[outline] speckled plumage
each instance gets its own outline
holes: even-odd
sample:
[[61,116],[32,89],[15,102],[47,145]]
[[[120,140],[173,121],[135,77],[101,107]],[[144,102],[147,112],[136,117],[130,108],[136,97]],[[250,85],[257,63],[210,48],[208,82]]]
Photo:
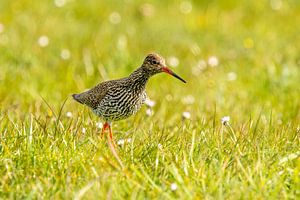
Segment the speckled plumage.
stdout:
[[155,74],[162,72],[166,72],[178,78],[184,82],[186,82],[179,77],[165,66],[165,62],[163,58],[157,54],[149,54],[145,59],[141,67],[136,70],[129,76],[121,79],[115,80],[106,81],[99,84],[93,88],[85,92],[78,94],[73,94],[73,98],[77,101],[90,107],[95,114],[107,122],[115,121],[127,118],[136,113],[140,109],[142,105],[145,101],[147,96],[145,91],[145,87],[147,82],[149,78]]

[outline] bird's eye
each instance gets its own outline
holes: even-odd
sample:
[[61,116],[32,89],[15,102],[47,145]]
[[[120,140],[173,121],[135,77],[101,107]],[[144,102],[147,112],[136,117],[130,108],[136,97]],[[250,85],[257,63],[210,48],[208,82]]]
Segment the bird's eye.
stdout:
[[159,62],[155,60],[152,60],[151,63],[153,65],[159,64]]

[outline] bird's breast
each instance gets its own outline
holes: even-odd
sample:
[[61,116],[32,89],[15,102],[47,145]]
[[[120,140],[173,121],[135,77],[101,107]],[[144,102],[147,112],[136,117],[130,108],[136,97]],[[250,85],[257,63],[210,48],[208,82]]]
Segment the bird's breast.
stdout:
[[140,109],[142,105],[145,101],[147,97],[145,90],[137,91],[130,88],[125,88],[127,89],[112,90],[108,92],[106,96],[102,99],[100,103],[95,110],[93,110],[97,115],[107,121],[115,121],[127,118],[134,114]]

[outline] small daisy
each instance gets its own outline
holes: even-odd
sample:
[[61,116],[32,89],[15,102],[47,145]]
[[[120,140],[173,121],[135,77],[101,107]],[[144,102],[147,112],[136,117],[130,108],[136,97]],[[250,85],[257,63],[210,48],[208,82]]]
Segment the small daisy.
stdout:
[[128,139],[121,139],[117,141],[117,145],[121,146],[125,144],[131,143],[131,138],[126,138]]
[[218,66],[219,62],[217,57],[216,56],[212,56],[208,58],[208,65],[212,67],[214,67]]
[[146,110],[146,115],[150,117],[151,116],[154,114],[153,110],[149,108]]
[[190,119],[191,117],[191,116],[190,112],[185,111],[185,112],[182,113],[182,118],[185,119]]
[[40,36],[38,40],[38,44],[42,47],[44,47],[48,46],[49,42],[49,38],[47,36],[43,35],[44,36]]
[[149,107],[154,107],[155,103],[155,102],[147,98],[145,101],[145,105]]
[[70,111],[66,113],[66,117],[71,118],[72,118],[72,111],[71,113]]
[[179,59],[176,57],[174,56],[172,56],[168,58],[168,63],[171,65],[169,66],[176,67],[179,65]]
[[280,177],[283,173],[284,175],[284,170],[282,170],[278,172],[278,174]]
[[229,125],[230,117],[229,116],[225,116],[221,118],[221,123],[226,126],[227,125]]
[[170,187],[171,189],[171,191],[176,191],[178,187],[176,183],[172,183]]
[[158,145],[158,149],[161,150],[163,149],[163,145],[159,143]]
[[102,129],[103,127],[103,123],[101,122],[97,122],[96,124],[97,128]]
[[228,82],[229,81],[235,81],[237,78],[237,76],[235,72],[229,72],[227,75]]
[[67,49],[62,49],[60,55],[60,57],[64,60],[68,60],[71,56],[71,54],[69,50]]
[[117,141],[117,145],[122,146],[120,145],[124,145],[125,141],[124,139],[121,139]]

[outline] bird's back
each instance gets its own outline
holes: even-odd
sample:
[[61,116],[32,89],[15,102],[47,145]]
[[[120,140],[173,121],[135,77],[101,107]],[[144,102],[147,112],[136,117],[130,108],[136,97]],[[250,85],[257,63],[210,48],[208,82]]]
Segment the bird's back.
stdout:
[[92,109],[95,114],[107,121],[114,121],[124,119],[136,113],[144,102],[146,98],[145,87],[143,86],[138,86],[127,77],[126,78],[104,82],[99,84],[93,88],[85,92],[78,94],[74,94],[73,98],[79,102],[88,106]]
[[105,96],[110,86],[112,81],[107,81],[99,84],[94,87],[93,88],[81,93],[72,95],[75,100],[82,104],[84,104],[88,106],[93,109],[96,109],[99,103]]

